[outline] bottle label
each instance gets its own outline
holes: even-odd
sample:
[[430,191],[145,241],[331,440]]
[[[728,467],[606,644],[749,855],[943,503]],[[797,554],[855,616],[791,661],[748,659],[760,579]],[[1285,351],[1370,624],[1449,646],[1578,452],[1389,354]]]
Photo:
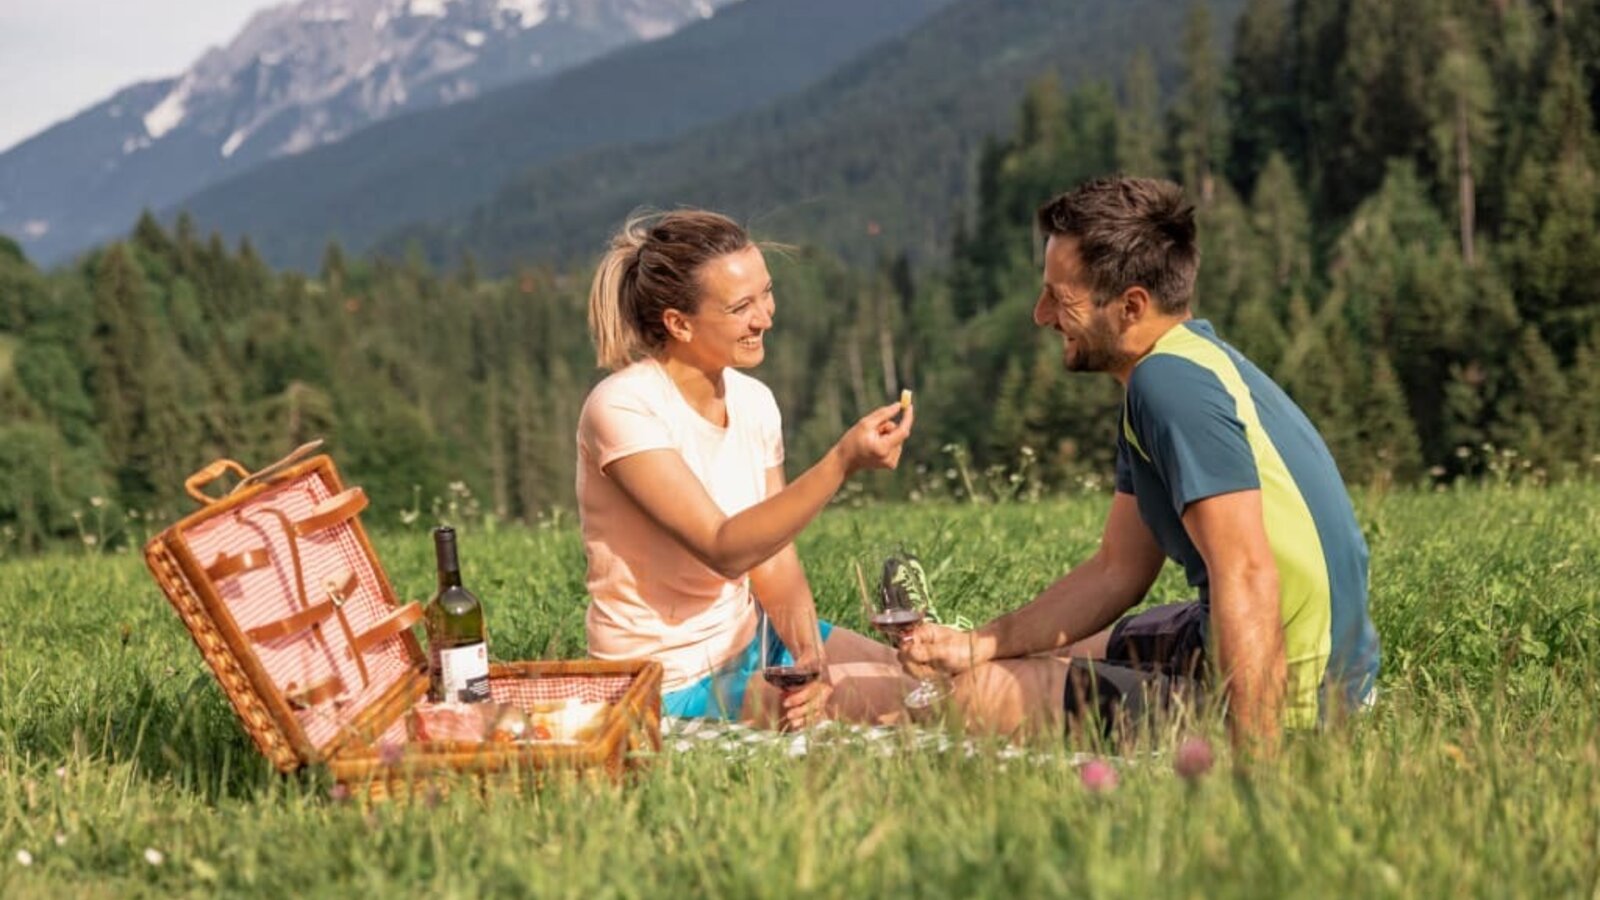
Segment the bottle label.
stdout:
[[480,641],[472,644],[441,650],[437,654],[441,692],[445,701],[476,702],[488,700],[490,696],[486,644]]

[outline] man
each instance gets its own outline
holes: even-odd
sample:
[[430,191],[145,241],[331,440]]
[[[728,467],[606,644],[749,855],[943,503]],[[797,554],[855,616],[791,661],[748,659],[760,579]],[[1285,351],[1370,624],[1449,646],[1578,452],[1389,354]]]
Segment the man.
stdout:
[[[1335,464],[1311,422],[1276,384],[1190,312],[1199,259],[1194,212],[1177,185],[1151,179],[1109,178],[1089,182],[1041,207],[1037,224],[1046,238],[1043,289],[1034,309],[1034,322],[1060,333],[1067,370],[1108,373],[1126,387],[1117,435],[1116,490],[1098,551],[1026,605],[969,633],[928,625],[916,631],[901,649],[902,662],[916,675],[938,670],[956,676],[957,702],[972,722],[1006,732],[1096,713],[1107,719],[1141,713],[1148,698],[1207,684],[1224,699],[1235,745],[1271,751],[1283,726],[1314,727],[1327,713],[1368,703],[1378,665],[1378,642],[1367,612],[1367,550]],[[1119,618],[1142,600],[1166,559],[1180,563],[1199,598]]]

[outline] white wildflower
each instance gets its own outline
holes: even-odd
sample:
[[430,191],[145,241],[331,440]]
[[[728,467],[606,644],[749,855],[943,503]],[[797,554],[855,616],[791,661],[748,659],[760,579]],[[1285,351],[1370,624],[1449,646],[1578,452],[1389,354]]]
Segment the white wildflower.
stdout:
[[24,867],[31,866],[33,862],[33,856],[27,849],[19,849],[15,856],[18,863]]
[[146,848],[143,855],[146,862],[153,866],[158,866],[162,864],[164,860],[164,856],[162,852],[154,848]]

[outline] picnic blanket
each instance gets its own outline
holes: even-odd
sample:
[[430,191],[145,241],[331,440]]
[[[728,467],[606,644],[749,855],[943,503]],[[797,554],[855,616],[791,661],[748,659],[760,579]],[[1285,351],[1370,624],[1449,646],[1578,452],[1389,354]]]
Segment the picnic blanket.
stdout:
[[997,739],[958,738],[938,729],[912,726],[882,726],[826,721],[800,732],[784,732],[755,728],[741,723],[703,719],[663,717],[661,727],[663,751],[674,753],[711,753],[727,758],[741,758],[776,748],[795,758],[824,747],[841,748],[887,757],[901,755],[908,751],[943,754],[955,752],[967,757],[987,754],[998,760],[1078,764],[1093,758],[1093,754],[1048,752],[1023,748]]

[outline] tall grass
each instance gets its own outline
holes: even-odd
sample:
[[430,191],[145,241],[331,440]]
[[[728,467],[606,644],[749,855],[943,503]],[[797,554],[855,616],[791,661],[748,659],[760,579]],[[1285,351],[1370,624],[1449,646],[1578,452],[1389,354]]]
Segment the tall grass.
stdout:
[[[1600,896],[1600,487],[1581,485],[1546,490],[1500,487],[1357,497],[1373,550],[1373,610],[1386,653],[1379,708],[1346,728],[1295,740],[1279,763],[1242,770],[1227,758],[1195,784],[1177,778],[1160,752],[1124,763],[1114,792],[1088,792],[1064,748],[1019,758],[991,751],[874,753],[823,744],[796,760],[778,746],[730,761],[704,750],[666,756],[625,787],[558,781],[535,794],[370,809],[330,799],[323,775],[276,776],[255,753],[180,625],[133,556],[61,555],[0,565],[0,821],[0,895],[7,897],[201,894],[651,896],[1391,896]],[[922,504],[831,511],[803,538],[801,550],[824,616],[849,627],[862,626],[851,567],[903,545],[923,557],[942,613],[982,620],[1025,599],[1096,546],[1104,498],[977,506]],[[505,659],[582,653],[582,548],[574,528],[464,529],[464,574],[489,605],[493,654]],[[419,598],[431,590],[430,544],[421,530],[384,534],[378,548],[400,593]],[[1180,573],[1169,569],[1152,592],[1156,601],[1187,596]]]

